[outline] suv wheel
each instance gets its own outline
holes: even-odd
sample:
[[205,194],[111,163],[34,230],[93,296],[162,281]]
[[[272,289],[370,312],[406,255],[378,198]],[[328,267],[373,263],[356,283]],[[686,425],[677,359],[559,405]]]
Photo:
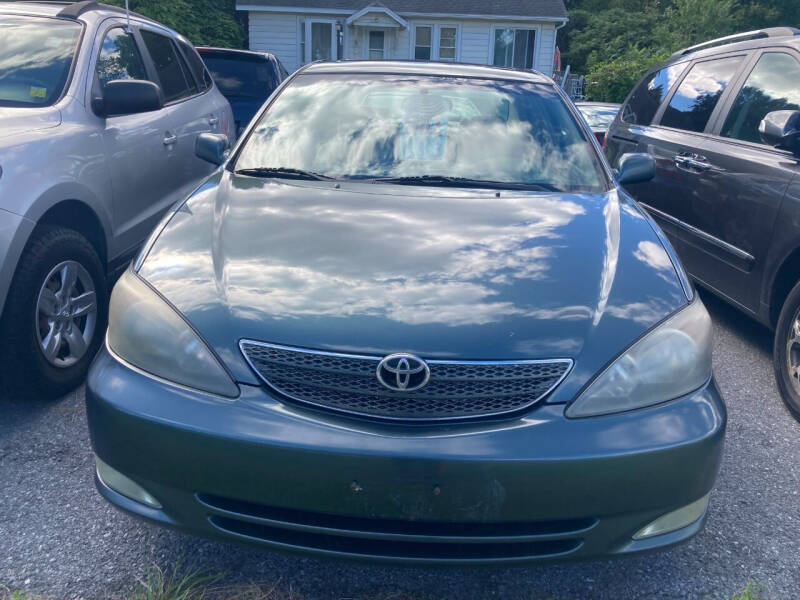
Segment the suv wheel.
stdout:
[[101,262],[89,241],[74,230],[51,226],[39,226],[28,243],[15,273],[0,324],[0,334],[3,341],[0,351],[0,370],[13,389],[26,395],[33,393],[60,395],[73,389],[81,383],[100,343],[107,319],[106,284]]
[[779,389],[784,403],[796,419],[800,420],[800,282],[790,292],[783,306],[777,323],[773,353],[773,360],[775,373]]

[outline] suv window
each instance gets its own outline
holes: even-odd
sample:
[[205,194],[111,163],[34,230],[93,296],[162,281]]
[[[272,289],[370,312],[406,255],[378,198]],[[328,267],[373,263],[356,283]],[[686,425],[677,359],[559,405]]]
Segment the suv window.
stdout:
[[168,103],[188,96],[196,91],[194,83],[190,81],[172,40],[168,37],[146,30],[141,30],[141,35],[153,61],[159,78],[164,96],[164,101]]
[[780,110],[800,110],[800,65],[796,59],[785,53],[772,52],[765,54],[761,57],[739,93],[721,131],[721,136],[762,144],[758,129],[761,121],[769,112]]
[[103,41],[95,70],[98,79],[102,86],[113,80],[128,79],[148,79],[142,58],[133,36],[128,33],[121,28],[114,28],[107,33]]
[[649,125],[672,86],[684,71],[688,63],[679,63],[661,69],[645,77],[631,95],[622,112],[621,119],[626,123],[642,125]]
[[661,120],[661,125],[694,132],[703,132],[721,96],[735,74],[743,59],[742,56],[731,57],[701,62],[694,65],[681,83],[671,100]]
[[200,91],[205,91],[211,87],[211,78],[206,70],[203,62],[193,47],[183,42],[179,41],[179,45],[188,63],[188,66],[195,79],[200,87]]

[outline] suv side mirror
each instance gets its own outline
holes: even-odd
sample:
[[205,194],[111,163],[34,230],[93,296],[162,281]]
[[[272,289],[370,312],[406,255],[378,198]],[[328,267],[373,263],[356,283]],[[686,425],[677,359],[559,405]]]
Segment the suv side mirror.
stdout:
[[199,158],[216,165],[220,165],[226,160],[229,143],[227,136],[222,134],[202,133],[197,135],[195,146],[195,153]]
[[782,110],[784,111],[775,111],[768,113],[760,123],[759,128],[760,136],[764,143],[780,149],[788,150],[797,153],[800,149],[798,142],[800,139],[800,111]]
[[617,179],[620,185],[646,182],[652,180],[655,175],[655,161],[651,155],[643,153],[625,153],[620,159]]
[[98,114],[105,117],[119,116],[160,110],[163,106],[159,85],[149,81],[127,79],[129,80],[116,80],[108,82],[103,88],[102,99],[96,100],[93,107]]

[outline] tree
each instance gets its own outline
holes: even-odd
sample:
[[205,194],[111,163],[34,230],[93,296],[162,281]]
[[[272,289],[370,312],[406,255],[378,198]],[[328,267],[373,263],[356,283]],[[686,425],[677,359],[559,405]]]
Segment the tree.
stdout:
[[595,55],[590,56],[588,71],[586,75],[587,85],[587,97],[591,100],[621,103],[646,71],[655,65],[663,61],[668,57],[668,53],[646,49],[630,48],[623,54],[609,61],[599,61]]
[[[241,20],[244,17],[235,10],[235,0],[130,0],[130,9],[153,19],[181,33],[196,45],[207,45],[238,48],[244,47],[246,39],[244,26]],[[108,3],[124,7],[124,0],[108,0]]]

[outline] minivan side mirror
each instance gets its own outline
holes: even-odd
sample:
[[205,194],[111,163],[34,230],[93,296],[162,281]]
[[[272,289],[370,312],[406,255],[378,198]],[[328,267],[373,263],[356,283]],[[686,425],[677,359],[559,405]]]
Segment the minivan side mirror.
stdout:
[[644,153],[625,153],[620,159],[617,179],[620,185],[646,182],[652,180],[655,175],[655,161],[651,155]]
[[780,149],[788,150],[796,153],[800,152],[800,111],[784,110],[769,112],[759,124],[759,131],[761,138],[764,143]]
[[229,141],[226,135],[220,134],[202,133],[197,135],[195,146],[195,153],[199,158],[216,165],[220,165],[226,160]]
[[125,79],[111,81],[103,86],[102,98],[96,98],[93,103],[93,108],[98,115],[105,117],[119,116],[154,111],[161,109],[163,105],[159,86],[151,81],[141,80]]

